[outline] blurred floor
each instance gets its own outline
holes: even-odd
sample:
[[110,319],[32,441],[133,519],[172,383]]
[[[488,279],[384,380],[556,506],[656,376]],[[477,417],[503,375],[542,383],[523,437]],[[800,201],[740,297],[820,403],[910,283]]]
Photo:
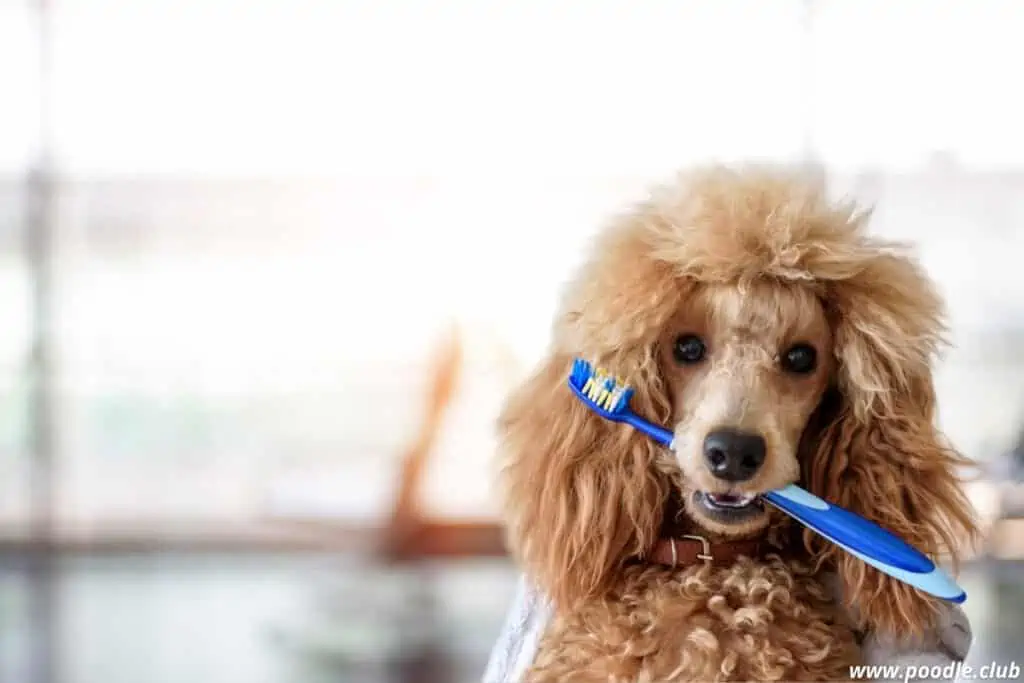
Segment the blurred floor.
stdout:
[[[238,683],[319,683],[323,681],[354,683],[460,683],[478,680],[513,590],[514,574],[502,561],[466,562],[446,567],[395,570],[362,566],[353,561],[317,555],[115,555],[63,557],[57,561],[54,586],[58,612],[56,631],[60,683]],[[37,644],[29,616],[30,569],[21,560],[0,557],[0,681],[31,683],[29,653]]]
[[[58,563],[55,584],[60,613],[56,630],[62,683],[238,683],[335,683],[382,683],[386,681],[468,683],[478,680],[513,589],[514,573],[505,561],[470,562],[395,572],[325,556],[109,555],[62,558]],[[971,564],[962,576],[971,599],[965,604],[975,630],[975,644],[969,660],[975,665],[1019,659],[1024,650],[1024,562],[1003,562]],[[0,566],[0,681],[27,681],[28,655],[34,636],[20,617],[26,610],[27,569],[5,559]],[[432,604],[435,616],[426,616]]]

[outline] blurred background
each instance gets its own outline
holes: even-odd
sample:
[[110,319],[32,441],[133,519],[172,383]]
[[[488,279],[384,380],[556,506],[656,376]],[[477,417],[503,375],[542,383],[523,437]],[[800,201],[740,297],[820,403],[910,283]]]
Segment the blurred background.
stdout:
[[607,217],[680,167],[705,160],[811,160],[832,170],[838,187],[877,202],[876,231],[915,242],[949,300],[954,346],[938,368],[942,427],[983,469],[970,491],[985,520],[986,540],[962,574],[975,631],[974,664],[1024,654],[1024,494],[1024,272],[1024,141],[1018,67],[1024,62],[1024,4],[1004,1],[736,0],[607,2],[340,0],[0,0],[0,680],[17,683],[466,682],[478,680],[512,594],[515,571],[503,554],[494,498],[492,423],[503,395],[539,357],[560,285]]

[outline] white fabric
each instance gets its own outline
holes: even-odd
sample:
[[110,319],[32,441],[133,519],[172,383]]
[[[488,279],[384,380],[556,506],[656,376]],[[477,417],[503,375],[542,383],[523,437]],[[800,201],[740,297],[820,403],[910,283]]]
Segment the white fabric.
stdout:
[[[534,657],[540,640],[551,614],[551,607],[546,598],[524,576],[519,579],[515,597],[497,642],[493,648],[482,683],[519,683]],[[868,665],[929,666],[943,666],[966,659],[972,639],[970,624],[960,606],[948,605],[942,616],[937,633],[930,637],[923,643],[911,646],[900,646],[868,634],[863,644],[864,663]]]
[[518,683],[531,663],[537,649],[539,640],[550,617],[551,611],[550,605],[545,597],[535,589],[525,576],[520,576],[513,603],[508,613],[501,634],[492,650],[482,683]]

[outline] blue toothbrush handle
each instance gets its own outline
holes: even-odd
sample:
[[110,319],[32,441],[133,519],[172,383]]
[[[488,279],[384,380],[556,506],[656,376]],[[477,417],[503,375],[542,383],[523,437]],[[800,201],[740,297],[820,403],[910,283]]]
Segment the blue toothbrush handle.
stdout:
[[674,437],[673,433],[638,416],[631,411],[627,411],[623,416],[623,421],[665,446],[670,448]]
[[870,521],[837,506],[832,505],[795,485],[789,486],[764,494],[764,499],[798,521],[877,569],[932,595],[954,603],[963,603],[967,595],[952,579],[923,554],[896,536]]

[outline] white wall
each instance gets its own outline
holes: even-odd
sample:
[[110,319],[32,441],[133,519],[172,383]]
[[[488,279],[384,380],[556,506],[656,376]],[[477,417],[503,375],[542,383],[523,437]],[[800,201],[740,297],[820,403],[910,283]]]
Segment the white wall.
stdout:
[[[943,419],[954,438],[973,456],[1004,440],[1022,406],[1019,363],[1000,334],[1018,319],[1021,179],[1013,170],[1024,162],[1014,64],[1024,63],[1024,3],[815,1],[811,33],[804,32],[804,2],[547,2],[294,0],[290,2],[66,0],[54,5],[52,116],[56,160],[66,180],[60,208],[61,381],[68,398],[63,444],[75,511],[160,504],[181,511],[261,505],[267,483],[284,471],[365,482],[352,460],[390,466],[414,425],[424,359],[450,316],[499,334],[527,365],[543,348],[557,291],[593,231],[652,182],[697,159],[795,159],[809,149],[838,171],[870,173],[842,180],[879,198],[878,231],[919,241],[924,260],[949,297],[956,349],[942,367]],[[0,171],[17,181],[36,151],[39,81],[33,71],[37,50],[27,3],[0,5]],[[83,396],[131,396],[145,404],[146,418],[117,418]],[[160,493],[163,480],[145,469],[165,455],[186,494]],[[957,160],[944,171],[930,165],[937,150]],[[118,426],[116,418],[140,426],[141,436]],[[219,477],[222,494],[210,495],[208,482]]]

